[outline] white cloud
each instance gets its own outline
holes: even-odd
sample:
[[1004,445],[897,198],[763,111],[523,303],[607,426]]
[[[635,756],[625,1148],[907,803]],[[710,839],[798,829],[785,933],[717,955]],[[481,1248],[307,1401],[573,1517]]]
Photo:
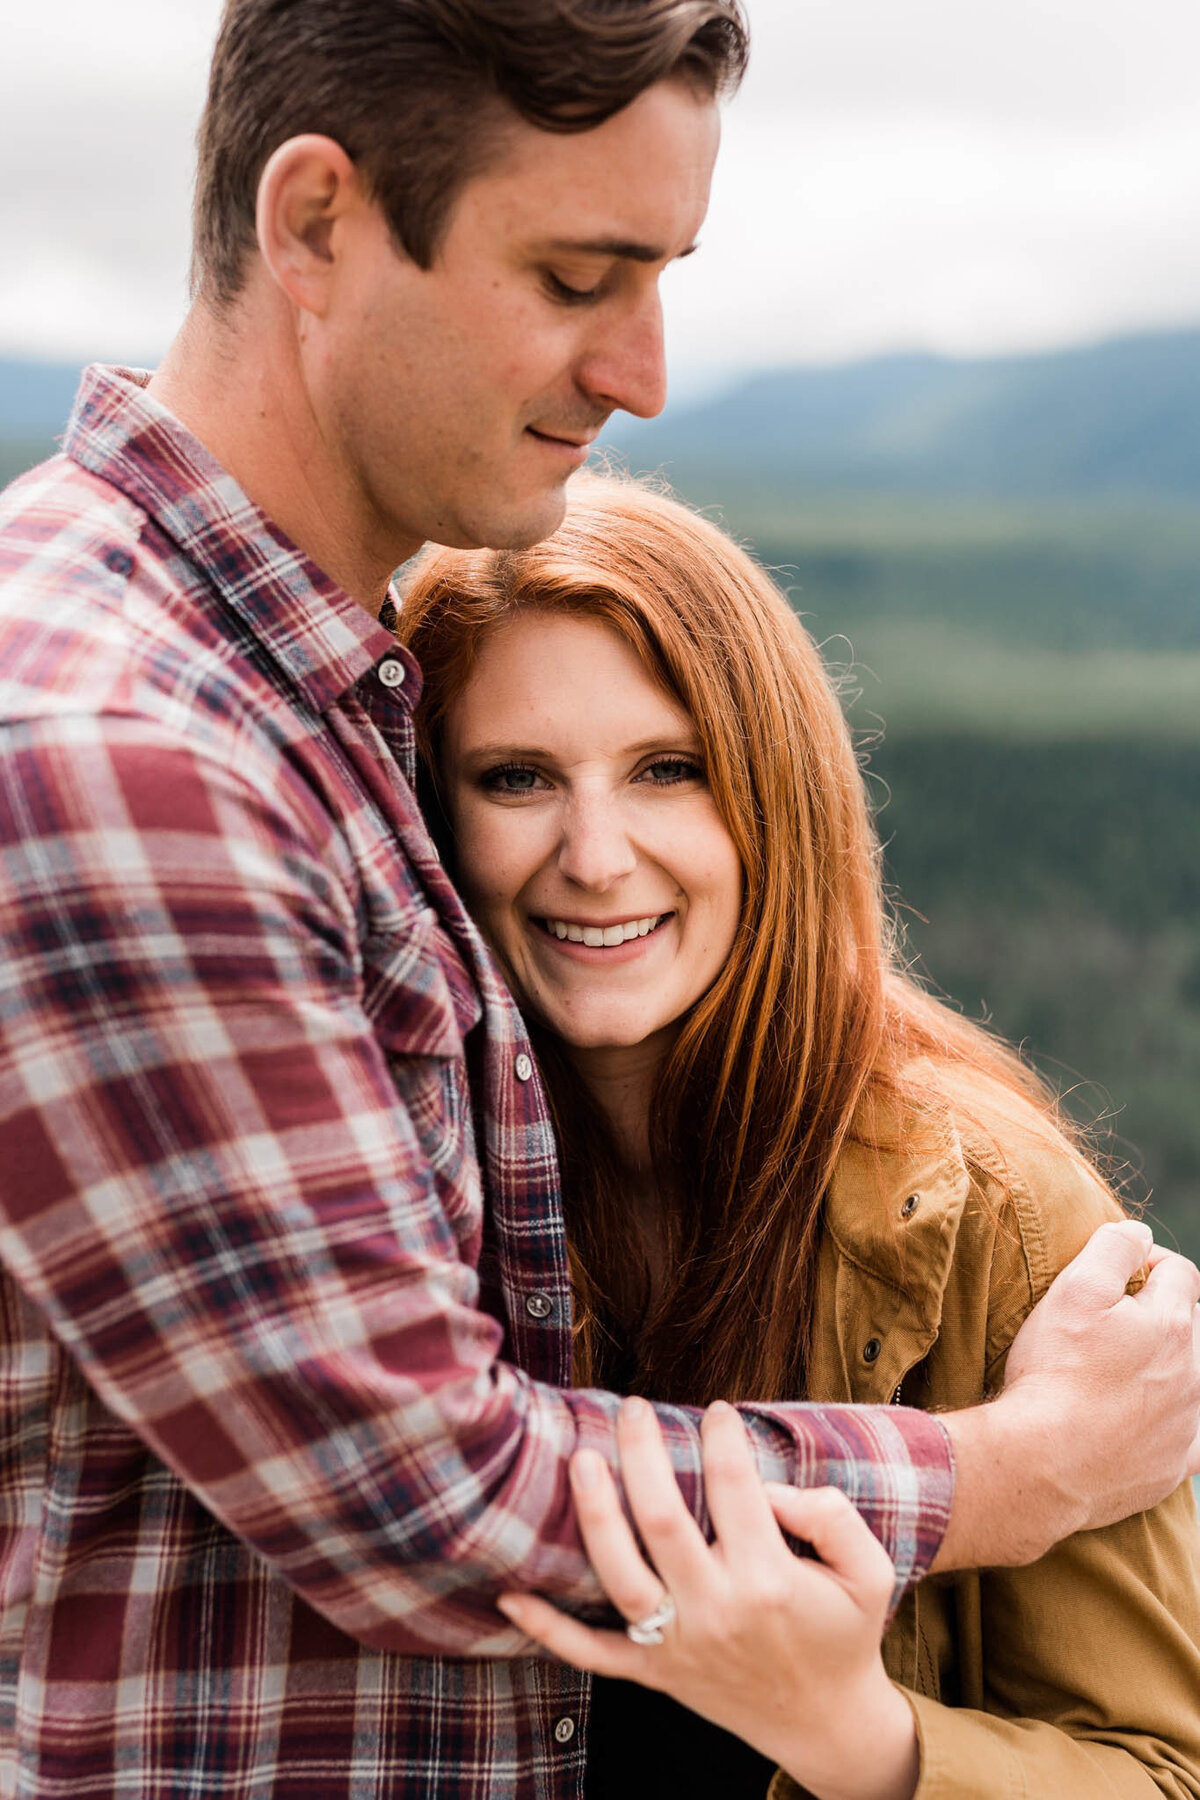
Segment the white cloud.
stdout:
[[[1200,126],[1195,121],[1195,69],[1200,66],[1200,6],[1186,0],[892,0],[750,0],[756,52],[746,90],[731,112],[702,256],[668,278],[673,361],[692,381],[713,370],[779,360],[821,360],[914,343],[965,354],[1068,342],[1129,328],[1200,319]],[[0,350],[71,356],[152,357],[168,340],[184,311],[192,142],[219,5],[212,0],[50,0],[7,23],[0,77],[0,156],[11,177],[0,195],[0,232],[9,251],[0,302]]]
[[980,121],[1000,122],[1015,129],[1024,123],[1109,128],[1196,105],[1196,69],[1200,64],[1200,10],[1189,0],[879,0],[748,0],[756,48],[745,97],[754,107],[773,106],[808,114],[814,110],[880,112],[957,109]]
[[1192,113],[1104,132],[1032,124],[1018,131],[946,110],[940,114],[860,114],[792,121],[770,112],[730,119],[700,257],[672,278],[670,313],[674,355],[689,366],[708,359],[713,344],[735,347],[727,362],[836,359],[904,345],[971,355],[1050,346],[1125,330],[1200,318],[1200,260],[1194,249],[1200,217],[1200,122]]

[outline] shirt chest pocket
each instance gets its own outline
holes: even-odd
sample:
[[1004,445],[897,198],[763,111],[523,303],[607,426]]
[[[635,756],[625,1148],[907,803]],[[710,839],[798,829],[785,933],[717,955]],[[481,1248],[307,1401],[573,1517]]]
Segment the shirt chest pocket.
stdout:
[[442,933],[432,910],[421,910],[395,937],[370,939],[363,947],[363,1007],[387,1061],[393,1083],[437,1183],[442,1207],[461,1239],[475,1237],[481,1218],[481,1194],[463,1039],[481,1016],[481,1005],[473,984],[452,943]]

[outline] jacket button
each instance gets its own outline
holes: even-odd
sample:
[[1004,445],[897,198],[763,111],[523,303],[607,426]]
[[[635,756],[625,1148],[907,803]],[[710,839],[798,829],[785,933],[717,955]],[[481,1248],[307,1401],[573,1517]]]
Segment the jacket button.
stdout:
[[534,1072],[534,1066],[531,1058],[526,1053],[521,1053],[515,1058],[514,1069],[517,1080],[523,1083],[527,1083],[532,1079]]
[[384,688],[393,691],[403,687],[406,676],[404,665],[396,659],[387,659],[380,664],[377,671],[379,680]]
[[554,1309],[554,1303],[550,1296],[542,1292],[535,1292],[528,1295],[525,1301],[525,1308],[528,1315],[536,1320],[542,1321],[550,1317]]
[[901,1217],[907,1220],[914,1215],[920,1204],[920,1195],[910,1195],[904,1202],[901,1210]]
[[561,1745],[565,1745],[571,1742],[575,1734],[576,1728],[575,1723],[570,1717],[564,1717],[557,1721],[554,1730],[556,1741]]
[[882,1341],[876,1337],[872,1337],[865,1345],[862,1352],[864,1361],[869,1364],[873,1364],[878,1358],[882,1350]]

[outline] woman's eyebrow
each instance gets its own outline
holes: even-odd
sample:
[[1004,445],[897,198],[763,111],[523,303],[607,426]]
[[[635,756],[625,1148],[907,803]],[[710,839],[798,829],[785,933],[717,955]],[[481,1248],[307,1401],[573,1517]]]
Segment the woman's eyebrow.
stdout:
[[[545,746],[509,740],[472,745],[461,753],[461,763],[471,765],[525,759],[558,760],[558,753]],[[660,733],[632,744],[622,745],[617,753],[624,757],[639,757],[653,753],[686,754],[699,757],[703,750],[698,738],[690,729],[677,732]]]
[[657,751],[662,752],[700,754],[702,746],[694,731],[686,731],[659,734],[654,737],[626,747],[625,754],[639,756]]

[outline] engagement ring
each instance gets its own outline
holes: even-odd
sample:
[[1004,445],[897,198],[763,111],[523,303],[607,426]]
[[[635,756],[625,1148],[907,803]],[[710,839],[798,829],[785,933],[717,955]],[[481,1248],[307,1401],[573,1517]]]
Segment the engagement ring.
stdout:
[[640,1621],[627,1625],[626,1634],[631,1641],[640,1646],[655,1646],[664,1643],[664,1629],[674,1620],[676,1613],[675,1605],[670,1595],[666,1593],[659,1606],[649,1615]]

